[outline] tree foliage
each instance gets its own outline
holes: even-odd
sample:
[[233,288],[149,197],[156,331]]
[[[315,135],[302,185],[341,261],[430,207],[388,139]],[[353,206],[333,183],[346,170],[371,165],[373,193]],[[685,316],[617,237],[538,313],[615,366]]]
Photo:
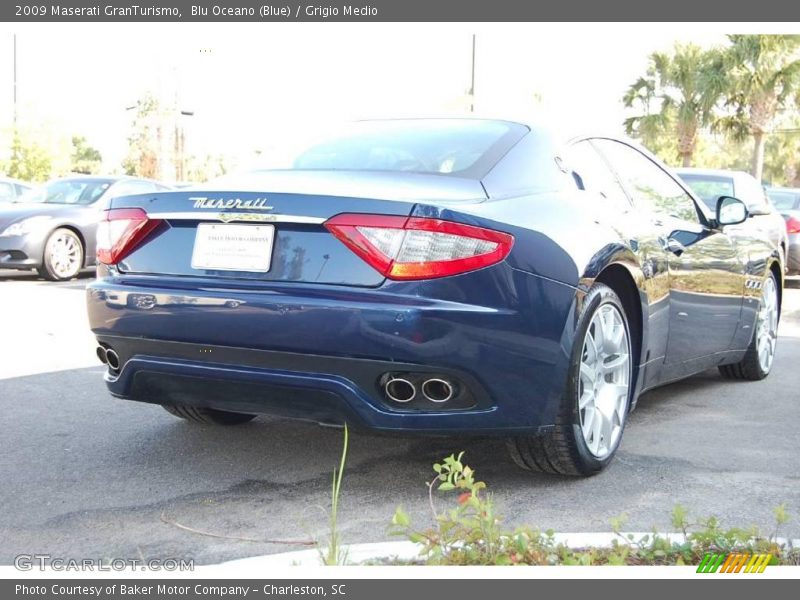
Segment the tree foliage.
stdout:
[[729,35],[731,45],[725,52],[722,63],[725,73],[726,106],[733,110],[733,114],[720,119],[722,125],[740,139],[749,134],[753,139],[752,174],[758,179],[762,179],[766,137],[773,129],[780,114],[794,104],[800,83],[800,35]]
[[123,169],[127,175],[151,178],[158,178],[159,174],[158,153],[161,133],[157,118],[159,107],[158,101],[149,94],[138,100],[132,110],[135,111],[128,143],[129,147],[127,156],[123,161]]
[[[652,53],[646,74],[631,85],[622,99],[626,106],[638,109],[640,113],[625,120],[626,132],[640,140],[668,162],[679,159],[685,167],[693,162],[705,166],[748,168],[759,179],[766,178],[779,183],[797,182],[799,143],[797,111],[800,106],[800,35],[729,35],[726,47],[705,49],[692,45],[676,45],[672,53]],[[752,149],[748,160],[742,161],[743,142],[750,142]],[[703,149],[717,145],[718,154],[703,156]],[[722,145],[717,138],[709,145],[708,138],[714,133],[724,135]],[[781,127],[785,128],[779,140],[768,137]],[[730,158],[727,164],[712,165],[726,155]],[[765,154],[769,161],[765,167]]]
[[228,172],[228,165],[225,156],[221,154],[207,154],[199,157],[195,156],[190,157],[188,161],[187,177],[189,181],[195,181],[200,182],[224,175]]
[[85,174],[95,174],[99,173],[102,167],[102,157],[99,151],[88,144],[85,137],[81,136],[72,136],[71,172]]
[[647,73],[630,86],[623,99],[626,107],[637,107],[643,110],[642,114],[631,117],[625,121],[626,132],[639,136],[645,141],[655,141],[667,132],[684,166],[690,166],[701,128],[708,126],[713,118],[713,110],[721,94],[719,82],[720,73],[716,68],[719,62],[718,52],[705,50],[694,44],[677,44],[671,54],[656,52],[650,55]]
[[795,133],[779,134],[771,135],[766,142],[764,169],[763,180],[770,182],[778,182],[788,186],[800,188],[800,129]]
[[12,137],[10,157],[0,165],[0,169],[8,176],[25,181],[39,182],[47,180],[51,176],[53,159],[48,150],[43,146],[15,131]]

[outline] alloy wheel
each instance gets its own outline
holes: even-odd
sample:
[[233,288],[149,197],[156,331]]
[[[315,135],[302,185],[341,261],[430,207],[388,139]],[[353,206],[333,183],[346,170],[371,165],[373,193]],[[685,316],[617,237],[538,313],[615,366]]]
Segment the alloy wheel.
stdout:
[[758,316],[756,334],[757,338],[756,347],[759,362],[762,372],[769,373],[774,357],[777,338],[778,312],[777,292],[774,277],[768,277],[763,286],[762,295]]
[[582,434],[588,450],[597,458],[604,458],[613,452],[619,442],[626,416],[631,380],[630,341],[626,325],[620,310],[612,304],[602,304],[593,315],[583,341],[578,388],[578,409]]
[[50,242],[49,247],[49,263],[52,270],[59,278],[64,279],[74,276],[80,270],[81,251],[80,244],[73,236],[63,232],[59,232]]

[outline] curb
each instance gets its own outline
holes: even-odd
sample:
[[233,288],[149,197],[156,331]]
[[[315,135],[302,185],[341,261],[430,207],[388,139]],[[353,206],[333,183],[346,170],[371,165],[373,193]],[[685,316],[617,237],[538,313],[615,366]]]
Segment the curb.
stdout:
[[[409,541],[398,541],[396,542],[385,542],[354,544],[346,547],[348,564],[356,565],[371,559],[394,558],[401,560],[411,560],[419,556],[421,546]],[[297,566],[304,567],[321,567],[319,549],[310,549],[283,553],[250,557],[221,563],[227,566],[244,567],[268,567],[272,568]],[[615,540],[622,544],[626,541],[619,535],[608,532],[593,532],[589,533],[556,533],[553,537],[556,544],[563,544],[572,548],[591,546],[598,547],[608,547]],[[684,538],[683,534],[667,533],[659,536],[675,542],[681,542]],[[622,536],[634,535],[634,539],[640,539],[646,535],[652,535],[652,532],[622,532]]]
[[[387,542],[352,544],[346,547],[348,565],[355,566],[372,559],[393,558],[401,560],[413,560],[419,556],[421,545],[408,541],[398,541],[396,542]],[[277,568],[288,567],[322,567],[319,549],[305,550],[250,557],[221,563],[227,566],[250,568],[261,567]],[[633,536],[633,540],[639,540],[646,536],[652,536],[653,532],[622,532],[618,534],[609,532],[574,533],[557,533],[553,535],[554,542],[574,549],[586,547],[610,547],[614,541],[624,545],[628,536]],[[681,543],[686,539],[682,533],[658,533],[659,537],[671,542]],[[782,545],[789,545],[795,548],[800,547],[800,539],[779,538],[774,541]],[[635,545],[632,540],[628,545]]]

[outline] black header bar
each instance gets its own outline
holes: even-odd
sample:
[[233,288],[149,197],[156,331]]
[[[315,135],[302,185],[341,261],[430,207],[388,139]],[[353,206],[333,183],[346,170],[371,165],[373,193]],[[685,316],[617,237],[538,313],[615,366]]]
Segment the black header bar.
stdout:
[[279,22],[305,21],[372,22],[641,22],[786,22],[786,33],[797,32],[800,19],[800,3],[783,0],[760,0],[756,3],[730,0],[559,0],[485,0],[367,0],[351,2],[298,2],[238,0],[231,2],[209,2],[185,0],[97,1],[75,0],[4,0],[0,5],[0,21],[15,22]]

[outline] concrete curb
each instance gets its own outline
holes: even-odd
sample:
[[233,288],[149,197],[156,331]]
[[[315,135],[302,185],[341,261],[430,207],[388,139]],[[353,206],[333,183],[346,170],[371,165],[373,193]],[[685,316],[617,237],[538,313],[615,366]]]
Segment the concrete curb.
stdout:
[[[347,559],[349,564],[357,564],[370,560],[390,557],[402,560],[411,560],[419,556],[420,546],[408,541],[366,543],[347,546]],[[308,567],[317,567],[321,566],[319,550],[315,549],[251,557],[227,562],[222,564],[240,567],[268,567],[272,568],[297,566]],[[622,543],[626,540],[615,534],[607,532],[594,532],[592,533],[558,533],[554,535],[554,541],[575,548],[590,546],[599,547],[609,547],[614,539]],[[624,532],[622,536],[633,535],[636,541],[647,535],[652,535],[652,532]],[[678,543],[684,539],[683,534],[661,534],[661,536]]]
[[[365,543],[347,546],[347,563],[353,565],[357,565],[366,561],[385,558],[395,558],[401,560],[411,560],[419,556],[420,546],[409,541]],[[221,563],[228,566],[251,568],[259,567],[277,568],[297,566],[302,567],[322,567],[319,549],[313,549],[252,557]],[[633,536],[630,545],[646,536],[653,536],[652,532],[623,532],[619,535],[611,532],[591,532],[587,533],[556,533],[553,537],[556,544],[563,544],[571,548],[596,547],[610,547],[615,540],[622,545],[629,536]],[[660,533],[659,537],[664,538],[671,542],[681,543],[686,539],[682,533]],[[800,539],[775,538],[777,543],[796,548],[800,547]]]

